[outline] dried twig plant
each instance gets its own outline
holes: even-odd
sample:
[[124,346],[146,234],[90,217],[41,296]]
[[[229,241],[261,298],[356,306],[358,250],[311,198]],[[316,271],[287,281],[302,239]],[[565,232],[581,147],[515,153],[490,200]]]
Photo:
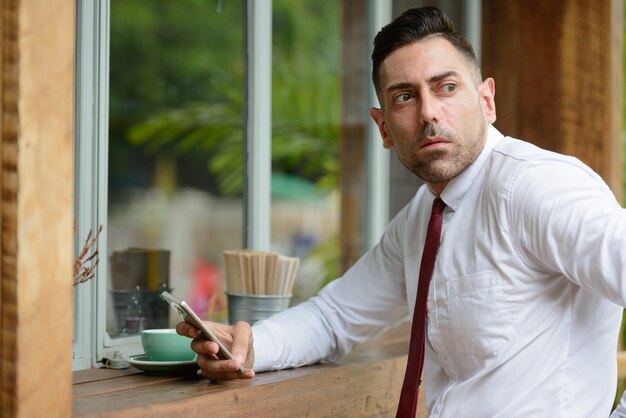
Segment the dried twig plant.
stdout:
[[94,235],[92,230],[90,230],[81,250],[74,263],[73,272],[73,286],[83,283],[91,279],[95,276],[95,270],[99,260],[99,256],[98,249],[96,244],[102,230],[102,225],[100,225],[96,233]]

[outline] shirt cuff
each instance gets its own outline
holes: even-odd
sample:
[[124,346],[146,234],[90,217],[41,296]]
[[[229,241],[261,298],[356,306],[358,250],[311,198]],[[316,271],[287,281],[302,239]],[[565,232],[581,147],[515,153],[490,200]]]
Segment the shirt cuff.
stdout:
[[253,336],[254,359],[253,370],[256,372],[262,372],[276,369],[276,354],[277,352],[270,328],[270,324],[266,321],[262,320],[254,324],[252,328]]

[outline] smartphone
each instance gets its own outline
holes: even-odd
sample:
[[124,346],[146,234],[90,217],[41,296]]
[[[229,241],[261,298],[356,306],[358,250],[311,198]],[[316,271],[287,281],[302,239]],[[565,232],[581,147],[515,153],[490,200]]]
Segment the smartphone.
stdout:
[[[167,291],[163,291],[160,295],[160,298],[169,304],[180,316],[184,321],[196,328],[201,336],[216,343],[219,347],[218,358],[225,360],[233,359],[232,354],[198,316],[184,300],[174,296]],[[241,364],[240,368],[240,372],[243,373],[245,368]]]

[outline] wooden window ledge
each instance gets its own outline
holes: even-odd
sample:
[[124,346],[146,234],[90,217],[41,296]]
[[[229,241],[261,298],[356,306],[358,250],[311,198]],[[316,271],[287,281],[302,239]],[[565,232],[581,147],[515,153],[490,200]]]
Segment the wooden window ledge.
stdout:
[[131,367],[123,370],[97,369],[74,372],[74,389],[73,414],[77,417],[195,416],[253,416],[257,417],[300,416],[394,416],[402,383],[406,363],[409,333],[408,323],[386,331],[379,337],[353,351],[336,364],[324,363],[302,368],[256,374],[254,379],[213,383],[196,376],[163,376],[149,375]]

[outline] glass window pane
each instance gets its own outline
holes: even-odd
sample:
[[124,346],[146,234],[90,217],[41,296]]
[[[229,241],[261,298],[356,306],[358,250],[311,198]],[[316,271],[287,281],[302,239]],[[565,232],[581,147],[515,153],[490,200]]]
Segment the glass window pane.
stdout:
[[242,113],[244,54],[243,47],[243,2],[194,0],[179,2],[168,0],[112,0],[110,22],[110,84],[108,204],[108,256],[109,272],[107,330],[111,336],[133,335],[143,327],[166,327],[175,324],[166,304],[157,299],[158,290],[165,288],[184,298],[205,317],[221,321],[226,316],[223,279],[223,250],[242,247],[243,122]]
[[339,216],[338,173],[339,169],[340,73],[340,44],[341,2],[310,0],[297,1],[273,0],[273,37],[272,182],[272,246],[275,251],[285,254],[302,257],[292,303],[296,303],[316,293],[326,281],[337,277],[339,270],[338,220]]

